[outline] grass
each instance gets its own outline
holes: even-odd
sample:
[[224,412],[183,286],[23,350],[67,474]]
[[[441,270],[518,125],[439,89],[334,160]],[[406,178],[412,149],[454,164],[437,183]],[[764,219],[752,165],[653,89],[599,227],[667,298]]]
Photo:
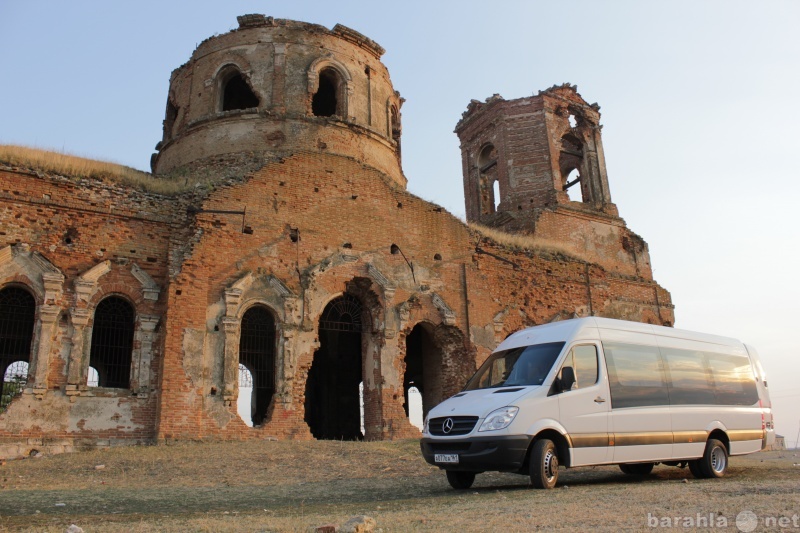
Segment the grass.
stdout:
[[517,250],[533,249],[537,244],[536,239],[528,235],[507,233],[503,231],[485,226],[477,223],[472,222],[468,223],[469,227],[483,236],[488,238],[500,244],[511,248]]
[[484,237],[489,239],[513,251],[535,251],[558,255],[575,256],[575,251],[568,247],[559,245],[553,241],[544,242],[530,235],[515,233],[510,233],[476,223],[472,222],[467,224],[471,229]]
[[695,480],[687,469],[659,466],[643,480],[627,477],[614,466],[562,470],[559,485],[551,491],[529,489],[527,477],[510,474],[488,473],[479,475],[472,490],[454,491],[447,484],[444,474],[421,459],[417,440],[390,442],[274,442],[262,441],[199,443],[112,449],[10,461],[0,468],[0,531],[62,531],[73,522],[91,532],[266,531],[305,531],[312,526],[342,523],[361,513],[373,517],[382,531],[526,531],[539,528],[581,530],[648,529],[647,517],[694,517],[711,513],[725,517],[731,527],[738,513],[748,509],[761,517],[789,517],[800,512],[800,469],[795,452],[770,452],[732,458],[727,478],[719,480]]
[[140,190],[167,195],[180,193],[191,188],[185,180],[174,180],[156,177],[151,174],[122,165],[114,163],[94,160],[64,153],[16,145],[0,145],[0,164],[17,167],[70,177],[95,179],[129,186]]

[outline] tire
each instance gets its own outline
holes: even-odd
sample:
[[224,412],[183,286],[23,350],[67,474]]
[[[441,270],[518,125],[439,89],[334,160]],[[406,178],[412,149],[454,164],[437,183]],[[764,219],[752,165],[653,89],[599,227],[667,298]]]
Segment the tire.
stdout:
[[619,466],[621,471],[627,475],[638,476],[645,476],[651,473],[654,467],[654,463],[635,463],[631,464],[620,464]]
[[716,439],[708,439],[705,450],[702,458],[698,459],[699,468],[704,477],[709,478],[720,478],[724,476],[728,465],[728,454],[725,445],[720,441]]
[[556,484],[558,477],[558,470],[559,464],[556,449],[554,443],[548,439],[542,439],[535,442],[531,451],[529,461],[529,472],[532,484],[536,489],[552,489]]
[[706,477],[703,472],[700,466],[700,460],[695,460],[689,461],[688,465],[691,472],[694,477],[698,479],[702,479]]
[[450,470],[446,471],[447,480],[452,488],[458,490],[464,490],[468,489],[473,485],[476,475],[474,472],[453,471]]

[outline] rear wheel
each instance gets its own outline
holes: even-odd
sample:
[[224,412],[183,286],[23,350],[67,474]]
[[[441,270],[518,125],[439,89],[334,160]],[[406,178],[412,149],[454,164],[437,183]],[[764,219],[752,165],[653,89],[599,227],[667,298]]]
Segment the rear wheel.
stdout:
[[558,476],[558,459],[554,443],[548,439],[542,439],[535,442],[531,451],[529,462],[530,463],[529,470],[531,481],[535,488],[544,489],[552,489],[556,484]]
[[728,465],[728,454],[725,445],[720,441],[716,439],[708,439],[703,457],[698,460],[699,467],[704,477],[711,478],[720,478],[724,476]]
[[619,467],[622,472],[628,475],[639,476],[643,476],[647,475],[651,473],[654,467],[654,463],[635,463],[633,464],[620,464]]
[[473,485],[476,475],[474,472],[450,471],[449,469],[446,473],[447,479],[452,488],[459,490],[469,489]]

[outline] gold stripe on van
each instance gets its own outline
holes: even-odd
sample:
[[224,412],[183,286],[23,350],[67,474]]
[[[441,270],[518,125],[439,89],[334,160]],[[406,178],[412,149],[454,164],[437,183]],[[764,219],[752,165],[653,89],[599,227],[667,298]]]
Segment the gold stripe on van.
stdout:
[[572,435],[571,438],[573,447],[577,448],[592,447],[605,447],[613,445],[610,434],[606,433],[598,433],[596,434],[584,434]]
[[729,430],[727,433],[730,441],[743,441],[758,440],[762,440],[764,436],[763,430]]
[[617,433],[613,434],[613,446],[653,445],[664,444],[673,444],[673,436],[672,432],[638,432],[636,433]]
[[707,439],[708,432],[704,431],[680,431],[676,432],[673,432],[673,441],[675,444],[696,443],[700,442],[704,443]]

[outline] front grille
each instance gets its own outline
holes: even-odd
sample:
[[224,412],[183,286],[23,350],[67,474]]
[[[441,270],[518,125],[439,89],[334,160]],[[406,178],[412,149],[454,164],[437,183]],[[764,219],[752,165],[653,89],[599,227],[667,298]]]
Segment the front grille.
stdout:
[[[432,419],[429,423],[429,428],[431,435],[438,436],[453,436],[464,435],[470,433],[478,420],[478,416],[456,416],[452,417],[442,417]],[[452,420],[452,429],[448,432],[444,432],[444,425],[447,420]]]

